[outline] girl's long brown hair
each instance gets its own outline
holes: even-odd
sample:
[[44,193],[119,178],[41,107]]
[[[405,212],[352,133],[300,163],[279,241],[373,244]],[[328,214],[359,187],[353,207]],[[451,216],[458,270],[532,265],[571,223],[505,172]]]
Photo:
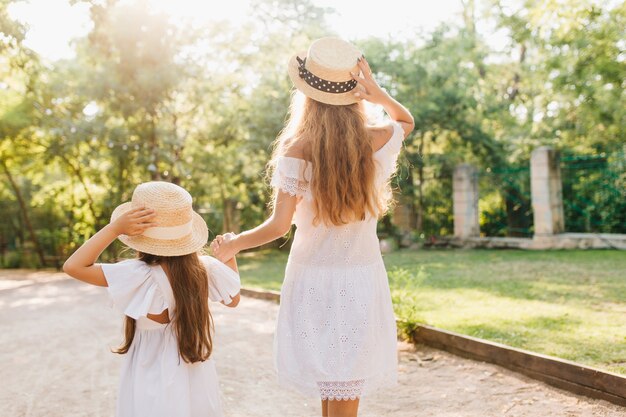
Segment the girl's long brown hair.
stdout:
[[297,144],[303,149],[305,157],[312,164],[312,176],[310,186],[316,212],[315,223],[341,225],[354,221],[363,220],[368,213],[375,216],[384,214],[387,204],[387,193],[379,192],[375,186],[375,165],[372,141],[366,128],[366,119],[362,106],[358,103],[347,105],[329,105],[314,100],[295,92],[292,98],[289,120],[276,141],[272,158],[268,165],[275,170],[277,158],[286,154],[289,148]]
[[[204,361],[209,358],[212,352],[212,343],[213,321],[208,304],[209,294],[207,270],[201,261],[197,253],[172,257],[151,255],[139,252],[137,257],[149,265],[155,265],[159,264],[166,267],[170,284],[172,288],[176,305],[175,314],[170,310],[170,321],[169,325],[173,325],[178,343],[179,354],[185,362],[190,363]],[[115,350],[116,353],[124,354],[128,352],[132,344],[134,338],[136,323],[134,319],[127,316],[125,320],[125,340],[122,346]]]

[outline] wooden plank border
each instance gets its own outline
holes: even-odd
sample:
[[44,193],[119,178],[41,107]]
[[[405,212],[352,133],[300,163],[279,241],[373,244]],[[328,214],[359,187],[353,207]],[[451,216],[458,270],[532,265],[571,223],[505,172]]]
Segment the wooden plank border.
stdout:
[[[589,367],[573,362],[512,347],[505,345],[448,331],[425,325],[419,325],[412,334],[411,338],[414,343],[420,343],[470,359],[495,364],[564,390],[577,394],[608,401],[615,404],[626,407],[626,377],[621,375]],[[242,288],[241,295],[276,302],[280,301],[280,292],[270,291],[253,288]]]
[[626,406],[626,377],[573,362],[516,348],[501,344],[448,331],[428,326],[418,326],[411,336],[414,343],[421,343],[467,358],[495,364],[576,394],[609,401],[617,405]]
[[271,291],[254,288],[245,288],[241,287],[240,294],[244,296],[271,301],[279,303],[280,299],[280,293],[275,291]]

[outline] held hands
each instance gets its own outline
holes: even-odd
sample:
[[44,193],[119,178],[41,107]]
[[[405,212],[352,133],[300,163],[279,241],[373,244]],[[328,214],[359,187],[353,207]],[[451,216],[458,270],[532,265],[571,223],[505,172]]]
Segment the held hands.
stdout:
[[359,91],[355,92],[354,96],[360,100],[363,99],[375,104],[381,104],[389,95],[381,88],[373,77],[372,72],[365,57],[361,57],[358,62],[358,65],[362,73],[360,74],[351,73],[353,79],[357,81],[359,87]]
[[231,232],[221,235],[217,235],[215,239],[211,242],[210,247],[212,253],[216,258],[222,262],[227,262],[237,255],[239,250],[236,246],[236,239],[237,235]]
[[110,224],[110,226],[117,235],[122,235],[133,236],[140,235],[147,229],[158,225],[155,221],[156,214],[154,210],[143,207],[144,208],[137,208],[129,211],[123,214]]

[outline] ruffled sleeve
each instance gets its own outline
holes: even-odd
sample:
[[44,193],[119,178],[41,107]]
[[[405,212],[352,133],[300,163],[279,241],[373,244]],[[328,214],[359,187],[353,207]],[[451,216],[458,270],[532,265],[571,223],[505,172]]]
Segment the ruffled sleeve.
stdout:
[[108,291],[111,298],[116,309],[128,316],[135,319],[141,317],[145,317],[149,314],[160,314],[169,307],[161,289],[152,275],[152,268],[144,262],[136,259],[132,259],[113,264],[101,264],[102,269],[108,285]]
[[240,279],[239,274],[218,260],[210,256],[202,256],[201,258],[205,265],[209,276],[209,300],[216,302],[223,302],[226,304],[232,303],[232,297],[236,295],[240,292]]
[[311,192],[309,187],[310,179],[310,167],[307,167],[307,161],[297,158],[281,156],[277,158],[276,164],[270,185],[274,188],[289,194],[292,196],[302,197],[307,199],[311,199]]
[[396,172],[398,156],[403,146],[404,135],[404,131],[399,123],[393,120],[390,125],[393,127],[393,132],[387,143],[374,153],[374,158],[380,165],[379,177],[384,181]]

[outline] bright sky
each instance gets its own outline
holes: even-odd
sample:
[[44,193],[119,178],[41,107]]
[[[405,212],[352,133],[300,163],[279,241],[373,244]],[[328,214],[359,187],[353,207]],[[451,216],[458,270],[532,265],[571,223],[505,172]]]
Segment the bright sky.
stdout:
[[[406,36],[417,31],[430,31],[444,21],[457,22],[460,18],[461,0],[418,1],[414,0],[385,0],[377,3],[377,7],[368,7],[369,2],[361,0],[316,0],[315,5],[334,8],[338,14],[329,19],[331,26],[344,38],[351,39],[369,36],[388,37]],[[68,0],[29,0],[12,5],[9,11],[12,17],[26,23],[30,27],[25,44],[50,60],[73,57],[71,39],[85,35],[90,29],[90,23],[87,4],[78,4],[70,6]],[[147,0],[150,4],[170,14],[175,18],[192,19],[201,23],[222,19],[229,19],[236,23],[247,15],[250,8],[250,0],[232,0],[220,1],[218,6],[206,0]]]

